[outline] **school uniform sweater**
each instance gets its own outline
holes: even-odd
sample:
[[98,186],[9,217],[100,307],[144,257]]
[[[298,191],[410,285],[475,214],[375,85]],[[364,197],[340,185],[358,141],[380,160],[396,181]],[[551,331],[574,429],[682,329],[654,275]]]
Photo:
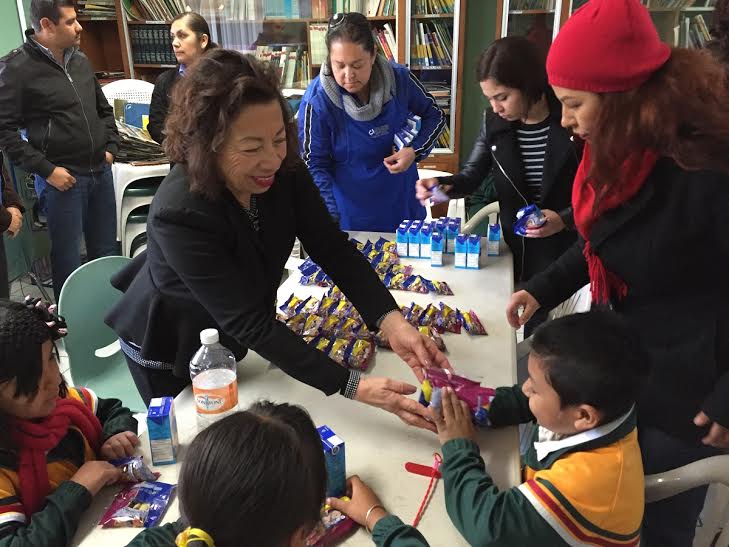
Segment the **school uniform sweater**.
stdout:
[[[89,507],[93,497],[85,487],[69,480],[85,462],[99,459],[77,427],[71,427],[59,444],[47,453],[47,469],[51,491],[42,509],[31,516],[26,514],[20,499],[20,488],[17,462],[18,452],[5,442],[0,447],[0,547],[22,545],[45,546],[67,546],[73,537],[84,511]],[[99,399],[91,390],[84,388],[69,388],[67,398],[79,400],[99,417],[103,431],[102,442],[114,435],[126,431],[137,432],[137,423],[129,409],[123,407],[120,401],[115,399]]]

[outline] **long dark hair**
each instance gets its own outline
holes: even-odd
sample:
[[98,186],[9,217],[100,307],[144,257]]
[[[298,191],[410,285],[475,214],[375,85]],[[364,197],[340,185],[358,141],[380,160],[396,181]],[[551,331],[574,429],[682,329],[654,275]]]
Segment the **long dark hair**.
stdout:
[[190,445],[180,473],[179,488],[181,511],[184,519],[190,526],[199,528],[211,535],[217,547],[238,547],[243,544],[261,547],[278,547],[285,544],[297,530],[316,526],[325,496],[327,475],[320,438],[307,412],[299,406],[262,401],[254,404],[246,411],[233,414],[203,430]]
[[545,95],[552,105],[556,102],[548,82],[546,67],[546,59],[539,47],[527,38],[519,36],[511,36],[496,40],[481,54],[477,62],[476,71],[477,81],[481,82],[492,79],[504,86],[519,90],[526,97],[529,108],[538,102]]
[[171,162],[186,164],[191,189],[213,199],[218,197],[225,185],[217,166],[217,152],[221,149],[229,127],[244,107],[277,101],[280,105],[286,129],[287,153],[282,168],[292,168],[301,161],[298,155],[297,130],[289,105],[280,92],[278,78],[272,68],[257,61],[254,57],[230,50],[218,48],[205,54],[173,88],[170,113],[166,121],[164,147]]
[[677,48],[672,50],[669,60],[642,85],[626,92],[603,94],[597,119],[591,131],[591,156],[590,176],[598,194],[602,195],[603,189],[620,183],[621,166],[638,151],[652,149],[664,156],[669,156],[681,167],[688,170],[712,170],[729,173],[729,95],[727,88],[727,74],[721,63],[708,53],[692,49]]
[[204,34],[208,36],[208,42],[204,49],[206,51],[218,47],[218,45],[212,41],[212,37],[209,25],[203,16],[195,12],[184,12],[174,17],[170,23],[172,23],[184,19],[184,23],[191,31],[195,33],[199,42]]
[[344,41],[359,45],[373,56],[376,52],[374,38],[370,24],[367,18],[360,13],[354,12],[348,13],[336,13],[329,19],[328,28],[325,38],[325,44],[329,53],[332,43],[339,41]]

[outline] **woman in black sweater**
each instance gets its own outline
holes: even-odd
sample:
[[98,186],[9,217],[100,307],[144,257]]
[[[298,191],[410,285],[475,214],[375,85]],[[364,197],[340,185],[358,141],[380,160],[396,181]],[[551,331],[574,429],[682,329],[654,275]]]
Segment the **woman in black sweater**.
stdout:
[[172,46],[179,66],[162,73],[156,80],[150,106],[148,131],[153,139],[161,144],[165,138],[163,131],[168,113],[172,90],[174,86],[187,69],[191,68],[205,52],[218,46],[211,41],[209,25],[201,15],[193,12],[186,12],[175,17],[171,24],[171,30]]
[[422,367],[450,365],[431,340],[419,334],[402,316],[397,304],[362,254],[334,222],[298,153],[295,122],[287,119],[287,106],[279,91],[276,76],[251,57],[218,48],[203,57],[174,91],[165,149],[176,164],[159,189],[148,213],[148,248],[111,282],[125,294],[107,316],[107,322],[118,334],[136,384],[144,400],[179,393],[190,381],[188,364],[198,345],[198,333],[205,328],[217,328],[222,342],[240,361],[250,348],[293,377],[329,395],[335,393],[391,411],[407,423],[434,430],[425,407],[405,396],[416,392],[415,386],[385,378],[366,377],[344,368],[298,336],[275,318],[276,291],[296,236],[309,253],[347,295],[372,331],[381,330],[397,353],[422,380]]

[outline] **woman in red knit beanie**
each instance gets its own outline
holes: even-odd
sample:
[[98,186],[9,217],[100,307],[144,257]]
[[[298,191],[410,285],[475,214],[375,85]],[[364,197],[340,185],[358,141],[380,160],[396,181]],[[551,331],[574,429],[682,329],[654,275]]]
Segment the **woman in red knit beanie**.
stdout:
[[[638,401],[639,436],[646,474],[661,472],[729,449],[729,287],[724,274],[729,268],[729,97],[725,68],[705,51],[670,48],[661,42],[647,10],[636,0],[591,0],[568,20],[552,45],[547,62],[548,78],[563,107],[562,125],[588,141],[573,186],[572,202],[579,241],[548,269],[531,279],[522,290],[513,295],[506,314],[513,328],[525,323],[539,307],[551,308],[590,281],[594,306],[609,306],[626,318],[641,334],[651,359],[652,375]],[[690,546],[707,488],[699,488],[646,507],[643,540],[648,546]]]

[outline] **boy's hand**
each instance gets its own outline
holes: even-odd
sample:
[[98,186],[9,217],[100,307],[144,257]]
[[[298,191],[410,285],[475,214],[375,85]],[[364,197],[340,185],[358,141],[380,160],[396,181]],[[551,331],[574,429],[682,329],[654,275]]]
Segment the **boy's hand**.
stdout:
[[[326,503],[334,509],[339,511],[349,517],[356,522],[371,531],[379,520],[388,514],[382,505],[378,497],[358,476],[354,475],[347,480],[347,488],[349,493],[350,501],[346,501],[338,498],[328,498]],[[367,513],[372,507],[376,507],[370,513],[366,520]]]
[[121,477],[121,470],[104,461],[88,461],[81,466],[71,478],[70,480],[84,487],[94,496],[104,487],[116,483]]
[[442,396],[440,408],[433,408],[433,415],[441,445],[453,439],[468,439],[473,440],[475,436],[475,430],[472,421],[471,411],[467,403],[460,401],[452,388],[447,387],[442,389]]
[[130,431],[126,431],[112,436],[103,444],[100,450],[100,457],[105,460],[112,460],[126,457],[134,455],[136,447],[140,444],[137,435]]

